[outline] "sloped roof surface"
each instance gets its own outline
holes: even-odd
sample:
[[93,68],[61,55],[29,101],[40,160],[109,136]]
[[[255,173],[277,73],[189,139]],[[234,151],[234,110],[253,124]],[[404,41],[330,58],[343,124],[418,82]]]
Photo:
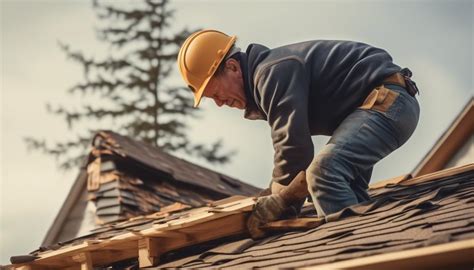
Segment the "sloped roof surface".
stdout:
[[221,245],[205,252],[161,265],[158,267],[184,267],[199,268],[208,267],[231,268],[276,267],[299,267],[315,265],[385,253],[422,247],[465,239],[474,239],[474,171],[471,171],[437,180],[406,186],[402,184],[374,190],[371,195],[373,199],[369,202],[348,208],[327,217],[328,222],[316,228],[301,232],[290,232],[258,241],[246,239]]
[[176,202],[195,207],[204,205],[212,200],[209,196],[196,194],[188,187],[175,186],[165,181],[144,181],[140,179],[123,175],[118,180],[102,184],[98,190],[89,194],[90,199],[96,202],[96,215],[104,222],[115,221],[118,219],[130,218],[159,211],[163,207],[170,205]]
[[160,149],[118,134],[111,131],[102,131],[95,136],[94,141],[94,146],[104,148],[112,151],[112,152],[125,158],[130,158],[153,169],[160,171],[169,175],[171,179],[184,183],[214,191],[222,194],[231,195],[254,195],[260,191],[260,189],[231,177],[221,174],[168,154]]
[[[163,247],[176,246],[161,256],[158,268],[169,267],[201,268],[206,267],[231,268],[274,267],[299,267],[324,264],[356,258],[418,248],[467,239],[474,239],[474,164],[473,164],[418,178],[404,180],[400,182],[371,190],[372,201],[353,206],[326,217],[326,222],[317,228],[282,233],[268,237],[260,241],[255,241],[242,234],[235,235],[234,239],[223,238],[223,231],[232,231],[226,227],[236,226],[234,232],[243,232],[239,229],[245,221],[245,216],[238,213],[248,212],[253,204],[253,199],[245,199],[225,201],[199,208],[184,210],[178,205],[152,215],[137,217],[124,222],[109,224],[95,230],[89,235],[58,245],[41,249],[30,253],[40,257],[44,264],[55,263],[53,254],[59,254],[62,249],[66,255],[75,250],[79,252],[90,251],[95,263],[101,265],[111,259],[101,256],[107,249],[118,250],[122,249],[123,259],[136,257],[137,247],[136,241],[145,237],[160,237],[157,243]],[[307,217],[314,215],[313,207],[309,207],[304,213]],[[216,222],[225,216],[230,217],[225,223]],[[212,244],[204,243],[203,240],[213,240]],[[203,223],[213,219],[216,223]],[[55,262],[65,262],[63,257]],[[206,234],[200,241],[195,240]],[[175,241],[182,241],[177,246]]]

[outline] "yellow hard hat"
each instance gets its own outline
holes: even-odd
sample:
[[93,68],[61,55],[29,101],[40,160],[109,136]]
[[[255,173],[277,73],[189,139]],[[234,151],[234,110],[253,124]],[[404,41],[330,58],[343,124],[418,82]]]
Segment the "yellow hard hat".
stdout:
[[184,80],[194,93],[194,107],[198,107],[203,93],[209,81],[236,40],[236,36],[229,36],[219,31],[213,30],[201,30],[189,36],[182,45],[178,55],[178,62],[181,74]]

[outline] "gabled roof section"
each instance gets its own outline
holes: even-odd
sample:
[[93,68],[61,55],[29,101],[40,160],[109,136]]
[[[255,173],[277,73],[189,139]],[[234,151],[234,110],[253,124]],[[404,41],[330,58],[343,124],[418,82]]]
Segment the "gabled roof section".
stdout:
[[[97,186],[93,191],[89,190],[89,199],[95,202],[97,221],[102,223],[158,211],[161,207],[178,202],[184,205],[194,206],[203,205],[207,202],[232,195],[255,195],[260,189],[233,178],[196,165],[168,154],[157,148],[110,131],[103,131],[96,134],[92,142],[93,148],[88,157],[83,160],[78,175],[69,192],[60,210],[42,242],[42,246],[48,246],[62,240],[64,227],[68,218],[81,196],[90,185],[91,174],[96,174],[106,173],[104,183],[96,182]],[[105,159],[101,164],[98,158],[103,154],[125,161],[121,165],[128,170],[134,167],[135,171],[128,175],[117,171],[114,163]],[[143,172],[146,168],[148,179],[138,177],[132,173]]]
[[81,163],[81,165],[79,169],[79,173],[76,178],[66,198],[52,224],[45,236],[43,240],[41,245],[44,246],[50,245],[56,242],[61,229],[65,223],[68,215],[72,210],[77,201],[80,197],[81,192],[82,192],[86,189],[87,181],[87,172],[85,167],[86,165],[87,159],[84,159]]
[[[286,232],[279,232],[259,241],[250,240],[245,232],[245,221],[255,202],[254,198],[234,197],[212,203],[207,206],[188,210],[176,206],[151,215],[137,217],[126,221],[101,227],[87,236],[32,252],[29,257],[16,257],[13,261],[27,263],[22,265],[67,267],[89,269],[93,266],[112,266],[124,268],[130,266],[169,268],[270,268],[274,267],[296,268],[323,265],[331,269],[331,264],[364,258],[372,264],[368,267],[358,262],[356,269],[395,269],[401,265],[408,265],[412,268],[462,266],[473,265],[474,257],[468,255],[474,253],[474,205],[474,163],[433,174],[405,180],[371,189],[371,201],[346,208],[321,220],[314,217],[313,206],[304,209],[305,220],[312,219],[319,222],[307,222],[310,226]],[[387,262],[374,257],[385,254],[397,254],[403,251],[405,255]],[[434,247],[436,251],[425,251],[425,247]],[[442,260],[447,254],[451,256],[449,260]]]
[[176,181],[195,186],[230,196],[238,194],[245,195],[256,195],[261,189],[231,177],[205,168],[171,155],[165,152],[160,149],[111,131],[101,131],[93,138],[93,146],[100,149],[106,149],[119,156],[131,159],[152,169],[167,175],[170,181]]
[[412,176],[418,176],[443,169],[457,151],[458,151],[474,132],[474,97],[472,97],[460,113],[451,124],[447,130],[445,131],[432,148],[425,156],[412,172]]

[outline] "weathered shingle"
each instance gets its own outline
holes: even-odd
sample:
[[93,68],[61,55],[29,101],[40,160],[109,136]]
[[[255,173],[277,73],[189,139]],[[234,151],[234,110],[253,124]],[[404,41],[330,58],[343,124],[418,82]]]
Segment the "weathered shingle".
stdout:
[[307,231],[286,233],[264,242],[251,242],[253,246],[246,248],[228,248],[233,245],[237,247],[242,243],[253,240],[248,239],[222,245],[203,253],[160,265],[159,267],[194,267],[198,268],[209,267],[229,268],[280,267],[300,267],[327,263],[379,254],[416,248],[459,240],[473,238],[474,226],[474,171],[410,186],[394,186],[372,191],[373,199],[369,202],[351,207],[335,214],[332,221]]
[[97,134],[94,140],[94,147],[105,148],[123,157],[132,159],[151,168],[169,175],[169,180],[173,180],[213,191],[221,194],[232,195],[254,195],[258,193],[260,189],[236,179],[202,167],[171,155],[157,148],[110,131],[104,131]]
[[194,207],[202,206],[214,200],[218,200],[233,195],[255,195],[260,189],[230,177],[196,165],[168,154],[160,149],[110,131],[101,131],[93,139],[93,149],[89,157],[88,170],[88,183],[89,199],[95,202],[97,221],[102,224],[127,219],[135,216],[148,214],[159,211],[163,207],[177,202]]
[[[137,257],[138,239],[163,236],[156,244],[163,244],[163,249],[173,245],[174,241],[181,241],[178,247],[161,254],[159,263],[156,268],[234,268],[238,269],[253,268],[293,268],[318,265],[406,250],[410,250],[469,239],[474,240],[474,164],[448,172],[417,179],[410,179],[401,183],[371,190],[372,199],[367,202],[344,209],[327,217],[327,222],[315,228],[296,230],[272,235],[260,241],[254,241],[237,229],[230,239],[228,235],[218,238],[219,233],[225,229],[218,220],[224,217],[237,217],[234,223],[244,224],[242,212],[248,212],[253,203],[251,199],[229,199],[208,206],[186,210],[175,208],[168,212],[164,209],[160,212],[150,215],[137,217],[121,222],[108,224],[93,231],[89,235],[60,244],[63,253],[56,252],[57,259],[51,255],[50,249],[58,249],[58,245],[30,253],[39,257],[42,263],[74,263],[67,260],[76,246],[78,252],[90,252],[98,265],[124,265],[126,259],[128,265],[138,265]],[[116,261],[100,254],[107,251],[118,250],[127,255]],[[315,216],[314,208],[310,205],[303,209],[303,216]],[[204,232],[208,235],[205,241],[195,241]],[[228,219],[225,226],[233,226],[232,219]],[[95,240],[102,249],[94,248]]]

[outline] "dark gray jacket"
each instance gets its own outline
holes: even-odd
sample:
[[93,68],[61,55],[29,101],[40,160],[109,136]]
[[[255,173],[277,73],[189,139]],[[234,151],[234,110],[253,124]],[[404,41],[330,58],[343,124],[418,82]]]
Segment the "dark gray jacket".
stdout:
[[307,168],[315,155],[311,139],[311,135],[331,135],[344,118],[362,104],[368,93],[390,75],[402,69],[393,63],[391,56],[385,51],[363,43],[348,41],[319,40],[298,43],[271,49],[258,44],[251,44],[240,57],[247,97],[247,107],[245,111],[245,118],[254,120],[259,119],[267,120],[272,129],[272,138],[275,152],[274,161],[273,181],[286,185],[298,172]]

